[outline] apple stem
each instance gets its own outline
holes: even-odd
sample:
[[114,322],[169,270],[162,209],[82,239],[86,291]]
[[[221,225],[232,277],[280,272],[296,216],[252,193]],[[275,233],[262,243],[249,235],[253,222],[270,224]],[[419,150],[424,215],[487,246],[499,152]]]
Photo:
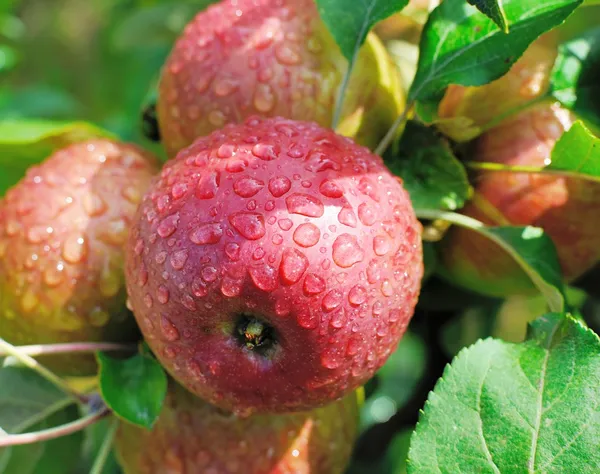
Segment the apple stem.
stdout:
[[[135,352],[138,348],[133,344],[99,343],[75,342],[74,343],[48,344],[15,346],[21,354],[33,357],[48,355],[53,355],[73,353],[91,353],[99,351],[107,352],[114,351]],[[7,351],[0,348],[0,357],[4,357],[11,355]]]
[[406,120],[414,105],[414,100],[410,100],[405,106],[404,110],[392,125],[384,137],[381,141],[376,148],[374,152],[377,155],[382,156],[383,154],[392,142],[396,134],[397,130]]
[[95,423],[109,414],[110,410],[104,406],[102,409],[72,422],[48,429],[29,433],[0,435],[0,448],[11,446],[23,445],[36,443],[58,438],[78,432]]
[[557,169],[550,169],[547,167],[541,167],[518,165],[509,165],[491,162],[483,162],[465,161],[464,165],[468,168],[476,170],[495,172],[507,172],[518,173],[539,174],[554,175],[562,177],[566,177],[589,180],[589,181],[598,182],[600,181],[600,177],[587,174],[576,171]]
[[31,356],[21,352],[18,347],[14,346],[0,337],[0,351],[3,353],[15,358],[24,365],[38,374],[53,384],[79,403],[85,404],[88,400],[86,396],[75,391],[61,378],[35,360]]
[[242,342],[248,350],[265,350],[270,348],[273,343],[271,328],[263,322],[255,318],[244,315],[238,326],[238,334],[241,336]]

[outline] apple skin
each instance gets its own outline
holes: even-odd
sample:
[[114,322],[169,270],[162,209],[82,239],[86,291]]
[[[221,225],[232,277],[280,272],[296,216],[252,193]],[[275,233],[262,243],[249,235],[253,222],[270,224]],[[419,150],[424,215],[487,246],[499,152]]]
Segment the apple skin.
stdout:
[[[228,123],[238,123],[252,115],[285,117],[293,119],[314,121],[326,127],[331,124],[336,100],[348,63],[320,17],[314,0],[223,0],[201,12],[189,23],[175,45],[162,71],[157,106],[160,133],[169,157],[189,145],[199,136],[205,136]],[[383,45],[374,34],[369,34],[360,52],[345,95],[342,119],[336,131],[374,149],[404,107],[405,99],[397,69]]]
[[[557,249],[560,264],[566,281],[571,281],[581,275],[597,262],[600,254],[600,236],[595,226],[600,207],[600,185],[589,181],[552,175],[506,172],[484,172],[479,173],[475,179],[475,198],[460,212],[490,225],[529,225],[543,228],[552,239]],[[573,114],[556,103],[546,101],[529,108],[481,136],[475,143],[471,159],[476,161],[537,167],[542,167],[548,164],[554,144],[576,119]],[[444,239],[440,251],[445,275],[453,282],[487,295],[502,297],[515,294],[525,294],[536,291],[531,281],[516,263],[494,243],[469,230],[453,227]]]
[[150,431],[125,422],[120,422],[115,441],[116,454],[125,474],[172,474],[176,473],[229,474],[341,474],[348,463],[357,433],[360,393],[354,392],[342,399],[329,405],[306,412],[258,415],[242,418],[218,409],[190,393],[172,381],[159,419]]
[[[124,245],[127,239],[128,228],[145,191],[158,168],[153,157],[135,146],[104,139],[97,139],[70,145],[57,151],[40,164],[29,168],[25,177],[7,192],[0,205],[0,337],[16,345],[103,341],[131,341],[138,337],[135,321],[126,307],[126,295],[123,270],[124,262]],[[40,358],[41,362],[63,375],[90,375],[96,371],[95,356],[76,354]]]
[[544,95],[549,90],[550,74],[558,53],[558,44],[557,35],[552,32],[544,35],[532,43],[506,74],[491,83],[481,86],[473,86],[449,85],[439,105],[437,127],[447,136],[458,142],[470,141],[498,123]]
[[[149,346],[169,373],[189,390],[221,408],[241,414],[306,410],[332,402],[365,383],[394,351],[413,314],[423,273],[421,230],[406,190],[384,165],[382,159],[352,141],[314,123],[252,117],[243,124],[229,126],[195,142],[166,165],[159,180],[148,190],[134,221],[128,247],[126,271],[128,291],[133,311]],[[252,328],[242,327],[253,318],[265,324],[266,347],[253,345]]]

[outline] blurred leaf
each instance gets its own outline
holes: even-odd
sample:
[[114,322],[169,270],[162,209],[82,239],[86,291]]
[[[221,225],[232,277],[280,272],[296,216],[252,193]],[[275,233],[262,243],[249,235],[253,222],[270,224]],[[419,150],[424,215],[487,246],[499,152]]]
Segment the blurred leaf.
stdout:
[[422,339],[408,331],[403,337],[396,350],[390,357],[385,364],[377,373],[378,384],[376,389],[366,401],[361,411],[361,430],[363,431],[374,424],[387,422],[396,412],[410,397],[425,368],[425,349]]
[[[82,431],[51,440],[42,443],[43,448],[43,453],[36,465],[33,474],[62,474],[71,473],[76,465],[82,449],[84,436]],[[61,425],[74,421],[79,417],[79,413],[76,407],[72,406],[50,417],[46,420],[45,425],[35,429],[43,429]],[[20,470],[18,474],[22,474]]]
[[[76,407],[72,406],[73,400],[51,383],[29,369],[16,366],[5,366],[0,369],[0,428],[11,435],[29,431],[36,431],[67,423],[76,419],[79,415]],[[69,465],[75,465],[77,451],[81,443],[81,434],[76,434],[46,442],[0,449],[0,474],[64,474]]]
[[386,463],[389,467],[391,474],[407,474],[407,461],[412,430],[406,430],[397,434],[392,441],[386,453]]
[[600,138],[596,137],[585,127],[581,121],[577,121],[567,132],[566,131],[556,143],[552,151],[551,158],[551,163],[545,168],[549,170],[556,170],[573,172],[588,177],[594,178],[595,181],[600,181]]
[[433,276],[426,281],[421,290],[420,297],[418,303],[418,308],[428,311],[443,311],[461,312],[473,306],[479,306],[492,305],[499,299],[493,298],[469,291],[464,288],[456,286],[434,274]]
[[508,35],[499,30],[492,20],[462,0],[445,0],[431,13],[422,35],[420,47],[420,54],[417,72],[409,93],[409,98],[428,101],[438,98],[446,87],[451,84],[475,86],[486,84],[504,75],[532,42],[543,33],[562,23],[583,0],[504,0],[503,3],[507,18],[511,26]]
[[94,137],[105,136],[113,137],[109,133],[90,124],[83,122],[60,122],[40,120],[5,120],[0,122],[0,168],[4,171],[0,175],[0,195],[4,193],[7,188],[15,184],[20,178],[24,176],[27,169],[34,164],[42,162],[56,150],[70,144]]
[[397,155],[387,159],[387,164],[391,171],[403,179],[405,188],[408,192],[414,207],[435,209],[454,210],[461,208],[470,195],[471,191],[466,171],[463,166],[453,154],[448,144],[431,129],[414,121],[408,121],[398,147]]
[[598,403],[600,397],[600,341],[596,335],[568,316],[552,313],[533,322],[528,340],[520,345],[492,339],[480,341],[459,354],[448,368],[430,395],[411,440],[409,455],[409,473],[437,472],[517,473],[538,472],[547,474],[568,472],[591,473],[600,472],[600,452],[597,447],[600,430]]
[[0,146],[4,147],[35,146],[41,146],[40,143],[49,142],[58,146],[65,146],[71,143],[85,140],[89,138],[103,136],[110,136],[108,133],[86,122],[60,122],[41,120],[6,120],[0,122]]
[[408,0],[364,0],[352,2],[345,0],[316,0],[320,15],[335,39],[345,57],[351,62],[364,42],[374,24],[401,10],[408,4]]
[[[0,474],[70,474],[77,463],[83,440],[83,433],[77,432],[72,434],[54,439],[45,442],[11,447],[0,452]],[[28,431],[35,431],[47,429],[74,421],[78,418],[78,409],[73,406],[57,412],[38,424],[30,426]],[[4,455],[6,464],[2,467],[2,459]]]
[[18,472],[20,474],[32,474],[36,466],[44,453],[44,445],[40,443],[28,445],[4,448],[0,450],[0,474],[9,474]]
[[1,35],[11,40],[16,41],[22,38],[25,32],[25,27],[22,21],[17,17],[13,15],[2,13],[2,7],[0,7],[0,35]]
[[490,300],[483,303],[476,304],[473,302],[457,317],[452,318],[442,329],[441,338],[440,342],[447,354],[452,357],[459,353],[462,349],[471,345],[480,339],[483,339],[492,335],[498,315],[499,310],[502,306],[501,300]]
[[0,367],[0,428],[9,433],[15,434],[24,431],[33,425],[42,421],[52,414],[73,403],[72,399],[54,385],[30,369],[14,366]]
[[509,25],[502,4],[502,0],[467,0],[469,4],[474,6],[485,15],[489,18],[505,33],[509,33]]
[[413,80],[416,73],[416,68],[419,54],[418,45],[406,41],[398,40],[391,40],[386,42],[386,47],[392,59],[396,65],[401,78],[404,89],[408,89]]
[[98,357],[100,368],[100,389],[105,402],[119,417],[131,423],[150,429],[159,416],[166,393],[167,387],[167,377],[163,368],[154,358],[139,354],[124,360],[119,360],[111,358],[105,354],[99,352]]
[[76,115],[79,113],[80,105],[68,91],[41,85],[15,89],[0,89],[0,120],[11,119],[25,117],[47,117],[56,118]]
[[[85,434],[85,439],[83,451],[84,453],[78,473],[85,474],[89,473],[92,466],[99,452],[114,419],[113,417],[108,417],[98,422],[86,429]],[[119,474],[121,471],[112,450],[100,474]]]
[[[175,2],[156,4],[151,7],[133,10],[121,19],[113,34],[112,40],[116,48],[130,50],[134,48],[146,48],[163,47],[168,51],[184,27],[202,7],[188,3]],[[207,4],[212,2],[202,2]]]
[[17,64],[19,60],[18,52],[13,48],[7,45],[0,45],[0,73],[7,72],[14,68]]
[[566,106],[593,123],[600,128],[600,85],[597,78],[600,73],[600,26],[566,43],[559,46],[559,53],[551,77],[551,93]]

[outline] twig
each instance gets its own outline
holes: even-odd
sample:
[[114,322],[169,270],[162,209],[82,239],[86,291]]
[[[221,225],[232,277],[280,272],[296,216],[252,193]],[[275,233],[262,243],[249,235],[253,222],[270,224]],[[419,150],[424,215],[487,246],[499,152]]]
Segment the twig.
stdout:
[[106,407],[97,412],[95,412],[72,422],[48,429],[35,432],[19,434],[11,434],[0,436],[0,448],[4,447],[31,444],[58,438],[64,436],[80,431],[93,424],[109,414],[110,410]]
[[[64,354],[71,353],[90,353],[98,351],[123,351],[134,352],[138,349],[135,345],[131,345],[111,343],[97,343],[75,342],[76,343],[49,344],[14,346],[21,354],[33,357],[48,355]],[[0,348],[0,358],[11,354]]]
[[59,388],[68,395],[80,403],[87,403],[87,397],[73,390],[65,381],[48,369],[39,363],[29,355],[23,353],[16,347],[1,338],[0,339],[0,350],[3,353],[14,357],[27,367],[33,370],[41,376]]
[[118,425],[118,421],[116,417],[112,420],[107,432],[100,449],[97,455],[91,470],[90,469],[90,474],[101,474],[103,470],[111,450],[114,438]]
[[556,169],[550,169],[546,167],[541,167],[518,165],[508,165],[490,162],[483,162],[465,161],[464,164],[467,168],[484,171],[499,172],[525,173],[532,174],[542,174],[586,180],[594,182],[600,182],[600,177],[586,174],[575,171]]
[[381,156],[389,146],[393,140],[397,130],[406,120],[409,113],[414,105],[414,101],[411,101],[406,104],[404,109],[402,113],[396,120],[392,125],[388,131],[375,150],[375,154],[379,155]]

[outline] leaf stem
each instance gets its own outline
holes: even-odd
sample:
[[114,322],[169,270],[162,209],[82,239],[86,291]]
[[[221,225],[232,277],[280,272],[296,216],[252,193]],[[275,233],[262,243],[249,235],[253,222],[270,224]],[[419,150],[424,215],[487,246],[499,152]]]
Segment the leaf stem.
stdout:
[[11,434],[4,436],[0,436],[0,448],[4,447],[22,445],[36,443],[58,438],[80,431],[93,424],[108,415],[110,411],[106,406],[99,411],[93,413],[72,422],[48,429],[35,432],[19,434]]
[[[15,346],[20,353],[28,356],[35,357],[46,355],[51,355],[73,353],[91,353],[99,351],[120,351],[135,352],[138,348],[134,345],[112,343],[98,343],[76,342],[74,343],[52,344],[29,345]],[[4,357],[10,355],[7,351],[0,348],[0,357]]]
[[3,353],[14,357],[27,367],[31,369],[50,382],[59,388],[65,393],[80,403],[87,403],[87,397],[73,390],[64,380],[42,365],[30,356],[21,352],[18,347],[17,348],[0,337],[0,350]]
[[93,465],[90,471],[90,474],[101,474],[105,466],[113,444],[114,438],[118,425],[118,421],[115,416],[111,422],[104,439],[100,449],[96,457]]
[[553,169],[546,167],[540,167],[517,165],[506,165],[498,163],[484,162],[464,161],[464,165],[468,168],[476,170],[499,172],[527,173],[532,174],[543,174],[587,180],[595,182],[600,182],[600,176],[593,176],[573,171],[557,169]]
[[338,126],[341,118],[344,100],[349,83],[352,72],[357,58],[358,50],[356,50],[352,58],[349,62],[348,67],[342,81],[336,100],[333,118],[331,127],[334,131]]
[[414,209],[418,218],[432,220],[441,219],[463,228],[469,229],[477,232],[494,242],[510,255],[529,277],[534,284],[547,301],[549,309],[554,312],[564,312],[564,298],[556,288],[548,283],[532,268],[528,264],[514,249],[501,238],[486,230],[486,225],[475,219],[462,214],[434,209]]
[[407,117],[414,105],[414,100],[407,103],[403,111],[400,115],[395,121],[390,128],[384,137],[378,145],[375,150],[375,154],[379,155],[381,156],[389,146],[393,140],[397,130],[406,120]]

